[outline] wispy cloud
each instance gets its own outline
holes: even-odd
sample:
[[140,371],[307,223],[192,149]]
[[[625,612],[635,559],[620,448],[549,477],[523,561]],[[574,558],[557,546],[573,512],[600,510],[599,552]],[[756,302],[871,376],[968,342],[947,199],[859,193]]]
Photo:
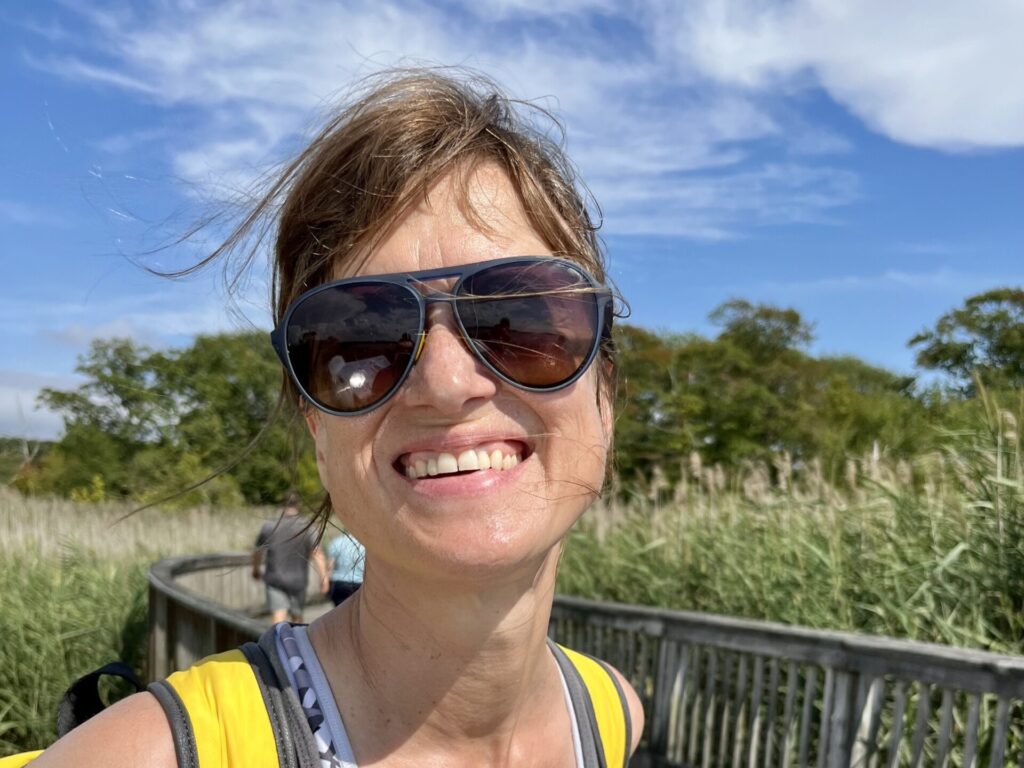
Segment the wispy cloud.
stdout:
[[209,334],[255,328],[269,328],[271,324],[265,298],[257,297],[258,289],[231,302],[216,298],[183,300],[181,293],[164,291],[154,293],[130,295],[96,304],[80,303],[51,303],[13,299],[0,303],[0,329],[21,338],[34,338],[83,351],[95,339],[116,337],[129,338],[140,344],[155,347],[165,347],[200,334]]
[[13,436],[40,439],[54,439],[59,433],[63,424],[59,415],[37,405],[38,392],[45,387],[60,389],[69,389],[80,383],[73,377],[46,376],[22,371],[0,369],[0,435]]
[[914,272],[897,270],[889,270],[871,275],[843,275],[803,281],[772,281],[737,286],[732,290],[753,291],[760,295],[770,295],[785,298],[804,296],[819,296],[823,294],[837,294],[901,292],[941,293],[959,297],[1001,285],[1024,285],[1024,273],[996,275],[961,271],[944,267],[935,270]]
[[[822,127],[813,126],[741,85],[713,82],[680,58],[679,48],[662,45],[662,23],[684,24],[655,7],[650,10],[599,0],[578,0],[555,8],[538,0],[508,0],[480,7],[467,3],[444,10],[417,0],[358,0],[340,5],[320,5],[312,14],[307,4],[289,0],[271,5],[229,0],[215,3],[167,2],[137,13],[127,7],[75,6],[89,32],[75,49],[60,55],[33,53],[31,62],[69,79],[94,81],[165,107],[188,106],[192,116],[168,142],[172,169],[189,182],[231,194],[246,186],[272,160],[288,152],[309,129],[311,116],[326,112],[347,84],[386,65],[436,63],[471,65],[493,74],[519,96],[539,100],[563,116],[569,125],[570,150],[607,210],[611,234],[669,233],[703,238],[736,236],[752,223],[820,220],[851,196],[837,193],[837,180],[854,174],[830,166],[828,157],[848,151],[847,140]],[[818,165],[794,187],[792,172],[777,174],[769,157],[781,153]],[[746,181],[756,185],[738,204],[733,197]],[[670,205],[662,217],[652,213],[666,198]],[[721,176],[721,183],[708,183],[707,175]]]
[[923,241],[921,242],[903,242],[895,244],[892,248],[893,252],[913,255],[934,256],[949,256],[965,253],[965,246],[946,242],[932,241]]
[[125,153],[145,145],[168,140],[172,132],[165,128],[156,128],[111,135],[94,143],[95,147],[106,154],[117,155]]

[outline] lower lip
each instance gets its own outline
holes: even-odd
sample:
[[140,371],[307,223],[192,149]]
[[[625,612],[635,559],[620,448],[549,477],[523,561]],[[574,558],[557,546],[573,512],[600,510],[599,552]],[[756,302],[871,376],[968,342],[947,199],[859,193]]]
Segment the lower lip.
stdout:
[[528,458],[509,470],[483,470],[461,475],[437,476],[418,479],[413,479],[403,476],[414,492],[436,498],[451,498],[483,495],[498,490],[517,479],[523,468],[530,459]]

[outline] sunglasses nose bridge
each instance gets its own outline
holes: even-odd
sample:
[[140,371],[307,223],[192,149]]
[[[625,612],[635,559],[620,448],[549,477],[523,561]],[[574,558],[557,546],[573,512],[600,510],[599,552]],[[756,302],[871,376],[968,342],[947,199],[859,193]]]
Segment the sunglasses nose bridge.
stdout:
[[477,355],[472,343],[466,335],[465,331],[457,315],[456,306],[456,297],[450,293],[436,292],[429,294],[421,294],[424,307],[424,321],[413,362],[418,361],[424,349],[431,330],[434,326],[440,324],[447,325],[450,330],[472,354]]

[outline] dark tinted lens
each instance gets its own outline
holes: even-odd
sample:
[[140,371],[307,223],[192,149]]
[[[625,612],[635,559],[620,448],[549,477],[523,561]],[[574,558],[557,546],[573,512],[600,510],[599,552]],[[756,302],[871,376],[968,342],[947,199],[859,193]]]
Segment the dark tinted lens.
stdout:
[[494,266],[466,279],[459,292],[458,311],[461,322],[483,357],[505,376],[522,385],[541,388],[557,386],[572,378],[586,363],[593,349],[598,332],[597,298],[593,287],[584,274],[566,264],[552,260]]
[[393,390],[405,372],[414,353],[420,318],[419,304],[415,295],[403,286],[371,283],[339,286],[320,291],[299,304],[291,315],[286,331],[288,354],[297,378],[311,398],[321,405],[337,411],[348,412],[360,410],[380,401]]

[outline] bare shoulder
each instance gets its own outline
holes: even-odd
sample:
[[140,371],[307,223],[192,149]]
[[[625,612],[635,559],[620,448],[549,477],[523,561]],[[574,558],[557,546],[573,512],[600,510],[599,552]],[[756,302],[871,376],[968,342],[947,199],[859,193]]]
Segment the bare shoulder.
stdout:
[[72,765],[78,768],[134,768],[143,764],[149,768],[176,768],[177,764],[170,727],[161,705],[151,693],[139,693],[126,698],[92,718],[58,741],[32,762],[32,768],[66,767]]
[[610,665],[609,667],[620,685],[625,696],[630,717],[632,742],[630,746],[630,754],[634,753],[638,745],[644,728],[645,716],[640,698],[630,683],[620,671]]

